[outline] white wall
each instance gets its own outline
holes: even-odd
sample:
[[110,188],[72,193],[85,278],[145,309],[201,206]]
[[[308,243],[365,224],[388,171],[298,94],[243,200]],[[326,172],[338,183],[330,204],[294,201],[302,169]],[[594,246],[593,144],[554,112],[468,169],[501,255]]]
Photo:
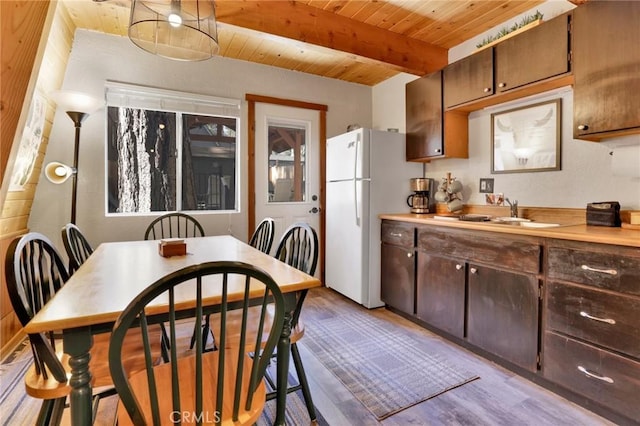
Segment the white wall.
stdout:
[[[247,237],[246,221],[247,153],[246,93],[298,100],[328,105],[326,134],[330,137],[344,132],[349,124],[358,123],[364,127],[372,126],[371,91],[370,87],[278,68],[218,57],[205,62],[189,63],[169,60],[149,54],[136,47],[126,38],[83,30],[77,30],[62,89],[80,91],[100,98],[104,98],[104,82],[109,80],[243,100],[241,119],[241,212],[237,214],[207,214],[198,216],[208,235],[231,233],[243,239]],[[89,116],[82,125],[79,155],[79,174],[77,223],[94,246],[102,242],[141,239],[152,217],[105,217],[105,109]],[[71,181],[61,185],[53,185],[42,176],[37,189],[29,223],[30,230],[46,234],[61,248],[60,228],[70,220]],[[58,161],[72,165],[74,130],[72,122],[63,111],[57,109],[45,161]]]
[[[585,208],[587,203],[597,201],[619,201],[623,209],[640,209],[640,178],[615,176],[613,172],[611,150],[606,144],[577,140],[572,138],[573,91],[569,88],[474,112],[469,115],[469,158],[436,160],[425,164],[425,176],[439,180],[449,172],[464,183],[463,197],[466,204],[485,204],[484,195],[479,193],[479,178],[494,178],[494,191],[504,193],[507,197],[518,200],[521,206]],[[562,98],[561,171],[503,174],[491,175],[491,130],[490,123],[491,113],[541,101]],[[404,111],[404,89],[399,87],[417,77],[411,75],[402,74],[373,87],[373,126],[377,128],[398,127],[404,131],[405,127],[396,121],[398,111]],[[529,12],[534,14],[536,9],[544,13],[544,19],[550,19],[574,7],[564,0],[552,0]],[[450,63],[475,51],[476,44],[486,33],[449,50]],[[518,17],[504,24],[516,22]]]
[[372,93],[373,113],[373,128],[380,130],[386,130],[392,128],[397,128],[400,133],[406,133],[406,128],[405,87],[407,83],[414,80],[419,77],[405,73],[401,73],[373,87]]

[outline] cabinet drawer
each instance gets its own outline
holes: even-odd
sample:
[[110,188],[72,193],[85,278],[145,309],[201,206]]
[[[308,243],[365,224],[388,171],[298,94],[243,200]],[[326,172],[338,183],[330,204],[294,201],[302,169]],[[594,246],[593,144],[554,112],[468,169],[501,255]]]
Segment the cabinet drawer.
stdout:
[[444,230],[433,227],[418,228],[418,248],[445,256],[450,256],[488,264],[498,267],[512,269],[522,272],[537,274],[540,270],[541,246],[532,242],[509,236],[494,237],[488,233],[482,232],[462,231],[450,229]]
[[414,227],[405,223],[393,221],[386,221],[382,221],[381,230],[381,242],[403,247],[412,248],[414,247]]
[[546,332],[544,338],[544,350],[543,373],[544,377],[576,393],[587,397],[611,409],[636,421],[640,421],[640,409],[638,409],[638,394],[640,387],[640,363],[632,361],[616,354],[602,350],[550,332]]
[[627,257],[617,252],[599,252],[556,247],[550,247],[548,253],[548,277],[552,279],[570,281],[633,295],[640,296],[640,257]]
[[546,292],[547,303],[546,318],[546,329],[557,331],[621,352],[633,357],[640,359],[640,298],[631,297],[554,282],[548,282]]

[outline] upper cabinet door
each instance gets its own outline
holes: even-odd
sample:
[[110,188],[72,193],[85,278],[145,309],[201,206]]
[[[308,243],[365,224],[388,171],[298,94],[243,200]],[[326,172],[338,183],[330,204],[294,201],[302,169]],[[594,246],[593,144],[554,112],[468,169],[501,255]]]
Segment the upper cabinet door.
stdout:
[[464,58],[451,64],[444,68],[443,72],[444,86],[444,102],[445,108],[449,108],[458,105],[492,95],[494,93],[493,80],[493,49],[488,48]]
[[515,36],[498,43],[494,48],[495,62],[496,92],[502,92],[551,77],[569,72],[570,68],[569,52],[570,40],[569,26],[570,22],[570,14],[564,14]]
[[609,136],[640,132],[640,1],[619,1],[611,2],[589,1],[574,10],[574,113],[574,138],[597,140]]
[[442,99],[442,71],[437,72],[424,76],[407,84],[406,89],[406,157],[407,161],[417,160],[437,156],[443,156],[443,122]]

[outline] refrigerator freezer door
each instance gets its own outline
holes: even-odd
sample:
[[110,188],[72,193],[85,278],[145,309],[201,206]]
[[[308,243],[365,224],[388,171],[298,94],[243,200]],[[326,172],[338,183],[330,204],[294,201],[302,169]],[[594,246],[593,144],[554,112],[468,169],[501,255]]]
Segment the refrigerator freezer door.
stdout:
[[365,304],[368,298],[369,268],[369,258],[368,254],[369,240],[369,212],[368,208],[369,188],[369,182],[360,180],[332,182],[327,184],[327,194],[326,239],[328,249],[325,256],[326,264],[326,285],[361,304]]
[[328,182],[362,178],[367,178],[370,176],[369,161],[369,136],[370,130],[366,129],[359,129],[328,139],[326,147],[326,179]]

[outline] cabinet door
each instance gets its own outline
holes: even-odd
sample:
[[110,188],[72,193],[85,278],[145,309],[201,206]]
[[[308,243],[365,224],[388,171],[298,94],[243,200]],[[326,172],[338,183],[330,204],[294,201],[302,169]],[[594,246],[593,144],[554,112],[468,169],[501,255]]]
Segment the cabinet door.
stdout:
[[468,325],[467,338],[470,343],[530,371],[536,371],[537,367],[539,319],[539,309],[538,282],[536,276],[520,274],[469,264],[468,309]]
[[416,313],[418,318],[435,327],[460,338],[464,338],[465,296],[465,262],[419,252],[417,256],[417,278]]
[[501,92],[568,72],[570,71],[569,52],[569,15],[562,15],[497,44],[494,49],[496,84],[496,91]]
[[596,133],[618,131],[626,129],[640,128],[640,59],[640,1],[621,1],[609,2],[593,1],[584,4],[574,10],[574,103],[574,137]]
[[415,275],[414,248],[408,248],[398,247],[383,243],[381,246],[381,298],[386,304],[403,312],[413,315],[414,311],[415,285]]
[[443,155],[443,127],[441,70],[408,83],[406,87],[406,155],[407,161]]
[[488,48],[464,58],[451,64],[444,68],[443,74],[444,96],[444,102],[445,108],[451,107],[488,96],[494,94],[493,81],[493,48]]

